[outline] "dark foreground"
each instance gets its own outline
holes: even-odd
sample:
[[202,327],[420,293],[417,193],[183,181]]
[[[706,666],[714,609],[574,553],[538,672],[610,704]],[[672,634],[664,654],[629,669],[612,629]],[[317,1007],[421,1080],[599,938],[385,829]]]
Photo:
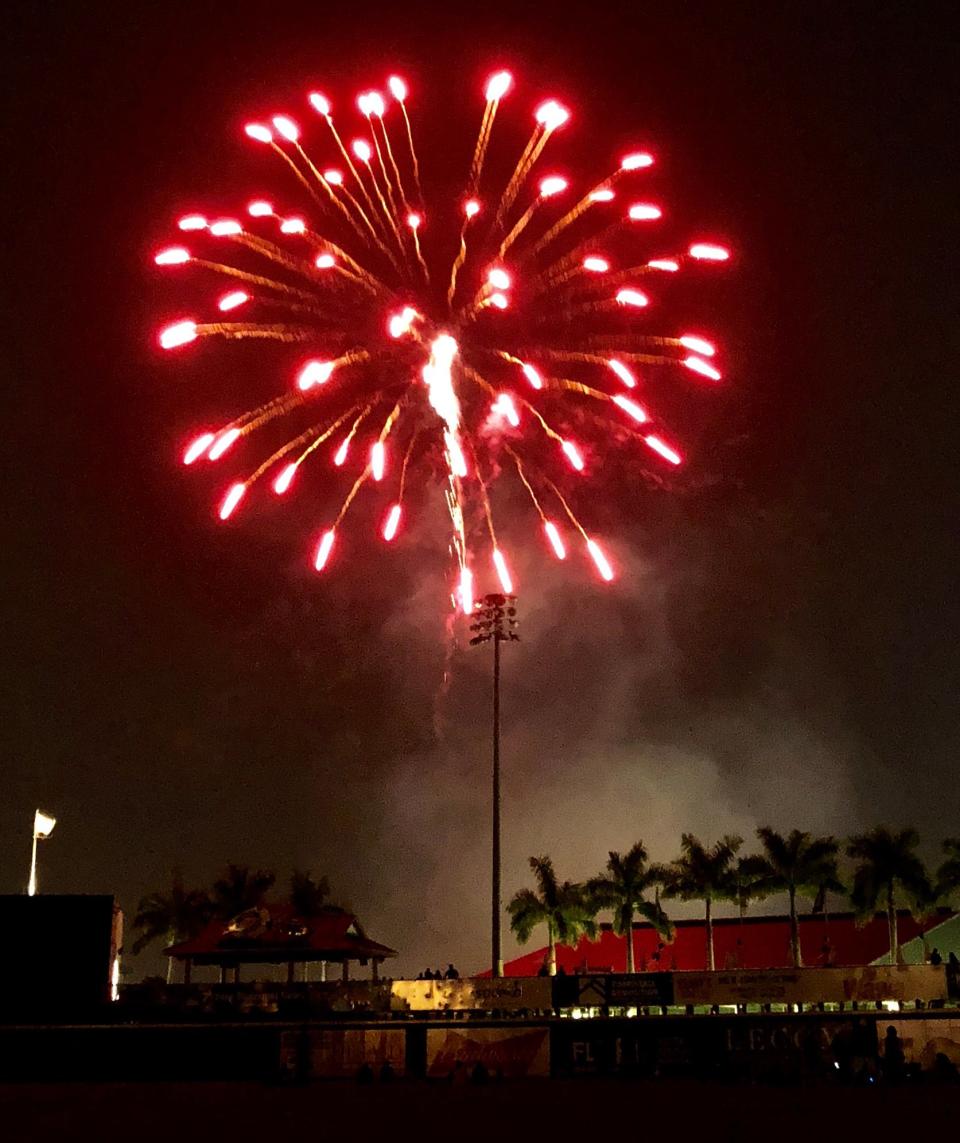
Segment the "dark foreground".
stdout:
[[522,1080],[487,1086],[398,1081],[390,1085],[323,1082],[301,1087],[275,1087],[249,1083],[141,1084],[24,1084],[0,1086],[0,1137],[7,1143],[70,1143],[75,1139],[145,1143],[202,1140],[255,1141],[289,1139],[363,1141],[371,1140],[507,1140],[592,1138],[598,1133],[623,1140],[656,1137],[682,1141],[699,1137],[718,1143],[814,1141],[835,1138],[914,1138],[941,1130],[953,1133],[960,1118],[960,1087],[929,1086],[882,1088],[724,1086],[690,1081],[629,1082],[620,1079]]

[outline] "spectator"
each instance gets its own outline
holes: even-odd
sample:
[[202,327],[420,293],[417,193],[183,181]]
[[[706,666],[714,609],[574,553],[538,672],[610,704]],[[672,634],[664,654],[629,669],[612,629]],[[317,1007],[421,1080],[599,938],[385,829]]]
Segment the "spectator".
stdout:
[[955,1084],[960,1082],[957,1066],[953,1063],[945,1053],[939,1051],[936,1055],[930,1077],[933,1082]]
[[931,965],[938,966],[944,962],[941,954],[938,949],[939,948],[934,947],[930,955],[929,962]]
[[452,963],[449,963],[446,971],[444,974],[445,979],[452,980],[457,980],[461,977],[458,971]]
[[905,1057],[902,1042],[898,1036],[895,1026],[887,1026],[885,1037],[882,1064],[882,1075],[885,1082],[890,1083],[900,1083],[905,1076]]

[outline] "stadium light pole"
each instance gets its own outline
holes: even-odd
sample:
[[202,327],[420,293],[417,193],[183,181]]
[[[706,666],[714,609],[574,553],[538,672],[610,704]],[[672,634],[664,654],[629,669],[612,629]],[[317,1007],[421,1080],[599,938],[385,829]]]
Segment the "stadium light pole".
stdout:
[[492,976],[503,977],[503,962],[501,941],[501,811],[500,774],[500,644],[505,641],[518,641],[516,596],[494,593],[487,595],[477,604],[471,629],[475,633],[470,642],[471,646],[493,641],[493,709],[492,840],[491,949]]

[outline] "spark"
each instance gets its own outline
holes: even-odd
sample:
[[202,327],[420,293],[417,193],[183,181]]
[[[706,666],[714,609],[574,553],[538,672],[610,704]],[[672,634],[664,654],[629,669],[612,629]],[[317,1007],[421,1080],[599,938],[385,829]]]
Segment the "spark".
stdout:
[[246,489],[245,484],[239,482],[233,484],[225,495],[223,500],[219,509],[219,516],[221,520],[226,520],[232,515],[245,493]]
[[183,454],[183,464],[188,466],[192,464],[209,449],[215,439],[215,434],[210,432],[206,432],[193,440]]
[[329,117],[331,113],[331,105],[328,99],[320,93],[314,92],[307,97],[311,105],[322,117]]
[[209,231],[212,235],[219,237],[237,235],[243,232],[242,226],[238,221],[230,219],[223,219],[210,224]]
[[681,456],[674,450],[667,445],[662,439],[655,435],[646,435],[643,439],[648,446],[671,463],[678,466],[682,460]]
[[592,192],[588,196],[588,201],[593,202],[601,202],[603,203],[611,201],[615,198],[615,192],[609,188],[601,188]]
[[488,80],[485,93],[486,100],[490,103],[498,102],[504,96],[511,86],[513,81],[512,74],[508,71],[501,71],[492,75]]
[[576,446],[571,441],[564,440],[561,444],[562,450],[566,455],[572,467],[579,472],[583,472],[585,465],[582,457]]
[[647,296],[637,289],[631,288],[623,288],[618,291],[616,295],[616,302],[622,305],[627,305],[635,307],[644,307],[648,305],[648,300]]
[[317,269],[325,270],[332,268],[336,265],[336,260],[334,256],[329,253],[322,253],[316,257],[314,264]]
[[182,264],[190,261],[190,254],[184,247],[169,247],[157,253],[154,258],[155,264],[161,266]]
[[473,583],[473,577],[470,569],[466,567],[461,568],[459,587],[459,596],[462,609],[465,615],[472,615],[474,608]]
[[512,427],[517,428],[520,423],[520,418],[515,406],[510,396],[505,393],[501,393],[492,407],[493,412],[504,417]]
[[513,590],[513,584],[504,555],[499,549],[494,548],[492,555],[493,561],[502,590],[506,594],[512,594]]
[[356,139],[351,144],[354,154],[362,163],[369,164],[372,156],[372,152],[368,143],[362,139]]
[[335,363],[331,361],[310,361],[304,365],[297,377],[297,386],[302,391],[306,391],[316,386],[324,384],[329,380],[334,371]]
[[639,423],[645,423],[649,419],[642,407],[620,394],[615,394],[612,398],[613,402],[635,420]]
[[335,531],[331,529],[324,533],[320,541],[316,552],[314,564],[316,571],[323,571],[329,559],[335,540]]
[[522,365],[522,371],[533,388],[539,390],[543,388],[543,383],[541,375],[533,365],[527,363]]
[[707,362],[694,355],[689,355],[682,362],[687,368],[712,380],[717,381],[721,380],[721,375],[719,371]]
[[501,268],[492,268],[487,275],[487,282],[497,290],[505,290],[511,288],[512,280],[509,274]]
[[624,384],[631,388],[636,387],[637,382],[635,376],[627,366],[617,359],[609,359],[607,363],[609,367]]
[[648,153],[644,152],[637,152],[626,155],[621,161],[620,166],[623,171],[631,171],[651,166],[654,162],[654,157]]
[[609,582],[614,579],[614,572],[604,553],[595,540],[588,538],[586,544],[588,551],[596,566],[601,576],[605,581]]
[[205,230],[207,227],[207,220],[203,215],[197,214],[188,214],[180,218],[177,223],[178,228],[182,231],[194,231]]
[[546,520],[544,523],[544,530],[556,556],[560,560],[566,559],[566,550],[562,539],[558,529],[552,521]]
[[401,518],[402,508],[399,503],[394,503],[390,509],[383,526],[382,535],[385,541],[390,542],[394,539],[397,533]]
[[158,338],[160,346],[165,349],[171,349],[191,342],[197,338],[198,334],[196,323],[190,320],[184,320],[168,326],[161,331]]
[[255,200],[248,204],[247,211],[251,217],[265,217],[272,216],[274,212],[272,204],[264,200]]
[[476,199],[469,199],[464,205],[464,212],[467,218],[470,219],[477,215],[481,209],[480,204]]
[[332,186],[341,186],[343,183],[343,174],[340,170],[331,168],[323,171],[323,179]]
[[503,310],[507,309],[509,305],[509,300],[506,295],[499,292],[494,292],[489,296],[488,301],[490,305],[498,309]]
[[567,189],[568,183],[566,179],[560,176],[550,176],[542,180],[539,186],[539,190],[541,198],[548,198],[562,192]]
[[240,428],[232,427],[219,434],[208,453],[208,457],[212,462],[220,459],[236,441],[240,437],[241,433]]
[[301,218],[290,218],[282,221],[280,227],[281,232],[285,234],[303,234],[306,230],[306,226],[305,221]]
[[591,256],[584,258],[582,264],[583,268],[592,273],[602,273],[607,272],[610,268],[610,263],[604,258]]
[[535,112],[535,119],[546,131],[551,132],[566,123],[570,116],[569,111],[555,100],[548,100],[537,108]]
[[388,82],[388,87],[394,99],[401,103],[405,101],[408,92],[407,85],[401,77],[394,75],[389,77]]
[[375,481],[382,481],[385,470],[385,446],[383,441],[377,440],[372,446],[370,460],[371,473]]
[[297,142],[300,137],[300,130],[297,124],[293,120],[286,116],[279,115],[272,118],[272,123],[277,132],[285,139],[290,142]]
[[334,457],[334,463],[337,467],[341,467],[345,462],[348,456],[350,441],[349,436],[342,441]]
[[712,261],[725,261],[729,259],[730,255],[729,251],[724,247],[717,245],[702,243],[697,243],[690,246],[689,251],[690,256],[696,259]]
[[694,335],[684,334],[678,340],[680,345],[704,356],[711,357],[715,355],[715,348],[712,343],[704,339]]
[[656,259],[648,262],[647,267],[668,272],[675,272],[679,270],[679,264],[676,260],[670,259]]
[[640,221],[655,220],[662,217],[662,210],[653,204],[639,203],[629,207],[628,215],[631,221]]
[[252,123],[246,125],[244,129],[247,136],[259,142],[266,143],[271,143],[273,139],[273,134],[267,127],[261,124]]
[[217,307],[221,312],[227,312],[237,308],[250,300],[250,295],[246,292],[242,290],[235,290],[227,293],[218,300]]
[[298,468],[298,464],[293,462],[284,467],[273,482],[272,487],[274,492],[278,495],[282,495],[287,492],[290,487]]

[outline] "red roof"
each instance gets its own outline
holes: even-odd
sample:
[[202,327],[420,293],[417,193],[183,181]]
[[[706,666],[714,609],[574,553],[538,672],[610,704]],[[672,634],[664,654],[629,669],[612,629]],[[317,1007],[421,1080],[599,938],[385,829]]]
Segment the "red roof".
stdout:
[[[715,968],[774,968],[791,966],[789,918],[781,916],[763,916],[747,918],[725,918],[714,921]],[[804,916],[799,919],[803,963],[808,966],[823,964],[823,946],[827,937],[832,948],[832,963],[840,966],[868,964],[890,951],[886,915],[877,916],[861,928],[856,925],[853,914]],[[659,962],[655,958],[661,938],[647,922],[635,924],[633,934],[635,963],[638,971],[706,969],[706,940],[704,920],[683,920],[675,922],[675,940],[661,948]],[[626,968],[626,942],[606,925],[596,941],[582,940],[574,947],[558,946],[556,963],[567,972],[624,972]],[[504,973],[509,976],[536,976],[547,953],[544,947],[507,962]],[[945,919],[935,914],[921,924],[906,913],[898,915],[899,940],[902,945]]]
[[167,948],[165,954],[177,959],[189,959],[197,963],[263,963],[295,961],[385,958],[398,955],[395,950],[367,938],[355,915],[332,907],[312,917],[300,917],[290,903],[263,904],[246,911],[228,921],[212,920],[196,937]]

